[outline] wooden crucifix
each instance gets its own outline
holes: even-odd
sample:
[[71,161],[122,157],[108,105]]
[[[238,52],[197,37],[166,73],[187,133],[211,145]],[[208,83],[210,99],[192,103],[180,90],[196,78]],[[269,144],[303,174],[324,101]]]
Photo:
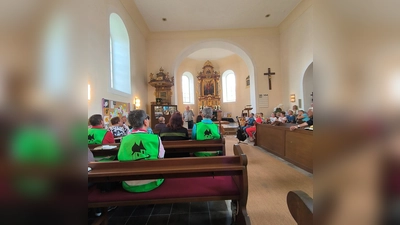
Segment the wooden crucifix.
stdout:
[[275,75],[275,72],[271,72],[270,68],[268,68],[268,73],[264,73],[264,75],[268,75],[269,83],[269,90],[273,89],[272,88],[271,83],[271,75]]

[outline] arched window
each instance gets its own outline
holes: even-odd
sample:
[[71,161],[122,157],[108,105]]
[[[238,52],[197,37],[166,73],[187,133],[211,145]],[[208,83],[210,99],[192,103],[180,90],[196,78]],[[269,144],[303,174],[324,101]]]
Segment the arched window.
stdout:
[[182,76],[182,88],[183,104],[194,104],[194,92],[193,75],[189,72],[184,72]]
[[223,102],[235,102],[236,100],[236,78],[234,73],[232,70],[228,70],[224,72],[222,76],[223,92]]
[[111,88],[124,93],[131,94],[130,68],[130,49],[129,38],[127,30],[122,20],[115,12],[110,15],[110,68]]

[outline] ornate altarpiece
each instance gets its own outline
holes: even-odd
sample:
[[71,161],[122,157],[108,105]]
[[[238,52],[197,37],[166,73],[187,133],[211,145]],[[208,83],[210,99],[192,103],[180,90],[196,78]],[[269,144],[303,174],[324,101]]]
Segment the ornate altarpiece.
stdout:
[[199,90],[197,94],[199,96],[198,99],[199,108],[200,110],[206,107],[211,107],[215,110],[220,110],[220,73],[214,70],[212,63],[208,59],[203,66],[203,71],[199,72],[197,77],[199,85]]

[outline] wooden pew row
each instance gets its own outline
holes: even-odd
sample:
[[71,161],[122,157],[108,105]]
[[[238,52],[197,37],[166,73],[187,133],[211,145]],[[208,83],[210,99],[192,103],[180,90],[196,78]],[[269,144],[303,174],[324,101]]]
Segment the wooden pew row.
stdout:
[[[153,129],[153,133],[159,135],[160,131],[161,130],[155,129]],[[188,135],[190,139],[192,134],[192,129],[188,129]]]
[[292,216],[298,225],[306,225],[313,224],[313,199],[306,193],[302,191],[298,190],[294,191],[292,191],[288,192],[287,197],[287,205],[290,212]]
[[[109,192],[103,193],[95,187],[91,187],[88,191],[88,208],[95,208],[101,207],[104,214],[100,219],[107,219],[107,207],[112,206],[120,206],[193,202],[217,201],[222,200],[232,200],[232,207],[233,219],[237,224],[246,225],[251,224],[246,208],[248,193],[247,158],[243,153],[239,145],[234,145],[234,156],[202,157],[191,157],[175,159],[169,159],[149,160],[125,162],[96,162],[87,164],[93,169],[88,173],[88,182],[92,183],[131,180],[154,179],[161,178],[165,179],[164,183],[159,187],[149,192],[143,193],[130,193],[124,190],[121,186],[114,190]],[[98,224],[98,221],[93,222]]]
[[[222,151],[222,155],[226,155],[225,144],[225,139],[223,136],[221,139],[211,140],[200,141],[194,140],[170,141],[162,141],[166,153],[184,153],[182,152],[192,153],[202,151]],[[88,145],[89,148],[95,156],[100,156],[117,155],[119,149],[120,143],[115,143],[111,144],[106,144],[112,146],[118,146],[114,149],[93,150],[102,144]]]

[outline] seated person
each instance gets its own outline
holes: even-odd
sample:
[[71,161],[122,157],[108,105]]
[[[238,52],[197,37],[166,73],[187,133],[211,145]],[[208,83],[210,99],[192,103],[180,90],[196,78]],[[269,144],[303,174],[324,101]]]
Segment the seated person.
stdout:
[[285,115],[285,112],[279,112],[278,115],[279,115],[278,119],[274,122],[271,124],[274,126],[278,126],[282,124],[287,122],[287,119]]
[[203,118],[201,115],[198,115],[196,119],[196,123],[201,122]]
[[275,122],[277,119],[276,114],[273,112],[268,120],[268,123],[272,123],[271,124]]
[[104,124],[103,120],[102,115],[98,114],[93,114],[89,119],[90,125],[91,123],[91,128],[88,128],[88,144],[102,144],[115,143],[113,134],[109,131],[105,129],[104,128]]
[[[254,141],[255,137],[254,135],[256,131],[256,126],[254,123],[254,125],[246,129],[246,132],[248,137],[248,141]],[[256,117],[256,123],[261,124],[262,124],[262,120],[260,114],[257,114]]]
[[[213,116],[213,112],[212,108],[206,107],[202,109],[202,115],[203,119],[202,121],[195,124],[194,125],[192,131],[192,139],[197,140],[202,140],[219,139],[222,137],[221,136],[218,129],[218,125],[214,123],[211,119]],[[219,152],[197,152],[193,154],[196,156],[214,156],[219,155],[222,153],[218,151]]]
[[122,120],[118,117],[113,117],[111,120],[111,122],[112,126],[108,128],[112,133],[114,137],[121,137],[127,135],[123,126],[123,124]]
[[[133,128],[132,133],[124,137],[121,142],[120,148],[118,152],[118,157],[119,161],[153,160],[164,158],[165,151],[159,136],[154,134],[149,134],[147,130],[150,124],[149,118],[144,110],[132,110],[128,115],[128,119]],[[158,187],[163,183],[164,179],[153,179],[151,180],[141,180],[123,181],[122,184],[124,189],[129,192],[147,192],[152,190]]]
[[126,122],[127,122],[127,119],[125,115],[124,114],[121,118],[122,124],[123,122],[123,127],[126,134],[129,134],[130,133],[130,129],[133,127],[128,126]]
[[251,113],[249,118],[248,118],[246,122],[247,124],[243,129],[246,133],[246,129],[254,125],[255,121],[254,117],[254,113]]
[[303,111],[305,110],[299,110],[298,112],[298,116],[296,118],[296,123],[300,124],[304,122],[307,122],[309,119],[308,115]]
[[[147,133],[151,134],[155,134],[154,133],[151,127],[149,125],[147,128]],[[134,131],[135,130],[134,127],[132,127],[129,132],[130,133]],[[147,116],[147,119],[150,120],[150,118],[151,117]]]
[[160,131],[164,128],[166,127],[165,120],[165,118],[163,117],[159,117],[158,120],[158,124],[155,125],[155,129]]
[[288,115],[286,115],[287,121],[287,123],[294,123],[296,122],[296,118],[293,113],[293,110],[288,110]]
[[183,127],[183,123],[184,125],[182,114],[179,112],[175,112],[171,117],[168,124],[161,130],[159,136],[160,136],[162,141],[184,140],[188,140],[189,139],[188,132],[187,128]]
[[309,116],[310,114],[309,120],[306,122],[304,122],[295,126],[291,126],[290,129],[292,131],[294,130],[302,127],[313,126],[313,107],[312,107],[310,108],[309,108],[307,113],[308,113]]

